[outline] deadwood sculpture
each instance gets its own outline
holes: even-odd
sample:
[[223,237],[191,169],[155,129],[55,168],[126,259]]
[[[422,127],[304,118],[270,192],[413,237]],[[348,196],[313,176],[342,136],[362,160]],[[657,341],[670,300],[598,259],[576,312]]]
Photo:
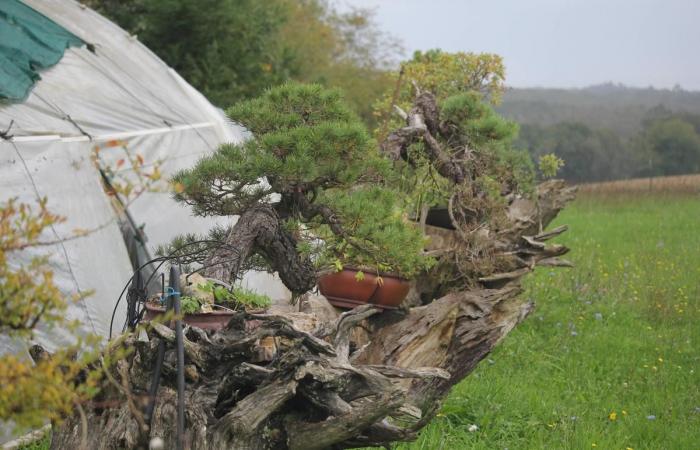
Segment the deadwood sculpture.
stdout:
[[[441,143],[454,141],[454,127],[442,120],[434,96],[419,92],[410,112],[399,111],[406,125],[390,134],[380,147],[387,157],[411,164],[410,145],[422,141],[429,159],[439,173],[454,184],[456,194],[450,200],[450,212],[456,231],[421,226],[432,239],[426,251],[438,259],[437,266],[416,278],[409,300],[413,307],[384,312],[367,305],[340,314],[321,297],[308,292],[317,282],[312,262],[297,252],[295,236],[279,224],[291,209],[307,217],[319,217],[337,233],[343,233],[342,223],[327,209],[308,202],[308,185],[282,192],[279,203],[247,205],[236,225],[228,231],[227,243],[207,256],[208,274],[225,280],[239,274],[253,254],[264,254],[292,292],[300,296],[297,312],[239,313],[225,329],[212,335],[194,328],[186,329],[186,447],[193,449],[314,449],[389,446],[392,442],[412,440],[435,415],[444,397],[533,309],[533,302],[521,299],[521,278],[539,265],[562,266],[567,247],[546,242],[566,230],[564,226],[545,232],[547,226],[574,194],[559,180],[539,184],[529,199],[503,191],[505,219],[496,230],[464,213],[459,204],[465,189],[472,189],[476,168],[465,144],[459,151],[447,151]],[[154,325],[149,343],[128,335],[121,338],[136,351],[110,369],[111,375],[84,417],[77,414],[53,431],[52,449],[80,448],[113,449],[148,447],[149,437],[162,437],[166,448],[175,448],[175,332],[163,325]],[[141,413],[160,339],[167,343],[164,376],[149,429]],[[436,282],[435,272],[452,274],[450,281]]]

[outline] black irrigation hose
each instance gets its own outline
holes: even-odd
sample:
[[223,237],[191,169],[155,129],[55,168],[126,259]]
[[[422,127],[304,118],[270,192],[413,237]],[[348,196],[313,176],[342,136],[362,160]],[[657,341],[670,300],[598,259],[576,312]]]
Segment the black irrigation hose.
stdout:
[[[210,249],[203,249],[187,254],[176,256],[171,256],[176,252],[188,246],[209,242],[224,246],[229,245],[218,241],[199,241],[186,244],[166,256],[152,259],[139,267],[127,282],[116,302],[110,322],[110,338],[111,340],[114,318],[119,304],[128,287],[136,280],[138,287],[147,286],[164,263],[170,261],[176,261],[180,258],[194,255]],[[176,450],[184,450],[185,416],[185,398],[184,359],[184,341],[182,320],[178,318],[175,322],[176,348],[177,354],[177,388],[178,392],[177,415],[177,433]],[[153,373],[149,390],[149,402],[146,408],[145,419],[150,427],[155,406],[156,398],[162,376],[162,370],[166,348],[165,341],[160,339]],[[178,266],[170,265],[170,281],[171,293],[166,298],[166,312],[174,309],[175,315],[179,316],[181,311],[180,292],[180,272]],[[145,301],[144,306],[140,311],[130,310],[122,331],[128,326],[136,326],[146,312]],[[140,270],[155,262],[159,263],[143,285]],[[165,295],[164,275],[162,275],[162,291]],[[229,261],[225,260],[216,264],[220,264]],[[135,304],[131,307],[136,308]]]
[[[143,264],[137,271],[150,264],[160,261],[160,263],[155,268],[153,272],[146,281],[144,285],[148,286],[160,268],[165,262],[172,261],[177,261],[178,257],[171,257],[169,254],[168,256],[156,258]],[[122,298],[124,293],[136,275],[136,271],[126,284],[115,305],[110,322],[110,338],[111,340],[113,323],[117,308]],[[234,258],[231,258],[197,269],[188,275],[190,275],[198,271],[234,260]],[[198,250],[198,251],[179,256],[184,257],[191,256],[209,249]],[[217,241],[201,241],[199,242],[191,243],[185,245],[190,245],[202,242],[219,242]],[[126,330],[127,323],[125,323],[122,328],[122,332]],[[220,245],[225,246],[229,244],[224,243]],[[178,249],[184,248],[184,246]]]
[[[152,375],[151,384],[149,390],[149,402],[146,409],[145,420],[149,427],[150,428],[152,416],[155,405],[156,396],[160,383],[165,352],[165,342],[162,338],[159,342],[154,371]],[[168,295],[166,302],[166,312],[172,308],[172,297]]]
[[184,450],[185,414],[185,404],[184,393],[185,389],[184,368],[184,350],[183,327],[182,320],[179,318],[181,310],[180,297],[180,275],[178,267],[172,266],[170,270],[170,284],[174,292],[172,295],[175,313],[178,318],[175,322],[175,329],[177,353],[177,389],[178,393],[177,414],[177,433],[176,450]]
[[[176,350],[177,354],[177,390],[178,394],[177,411],[177,426],[176,430],[177,434],[176,445],[176,450],[184,450],[185,416],[185,389],[184,366],[184,341],[182,320],[178,318],[175,322]],[[145,420],[150,429],[153,413],[155,406],[157,394],[162,376],[162,369],[165,353],[165,341],[160,339],[158,347],[158,352],[149,390],[149,401],[145,415]],[[179,270],[176,266],[172,266],[170,270],[170,287],[172,291],[166,302],[166,312],[174,309],[174,313],[179,316],[181,311],[179,277],[180,279]]]
[[[158,272],[158,271],[166,262],[170,261],[177,260],[176,258],[160,257],[162,258],[157,258],[150,261],[141,266],[142,269],[146,265],[154,263],[160,260],[160,262],[155,268],[153,272],[146,281],[144,285],[148,286]],[[111,340],[113,322],[116,312],[117,307],[120,302],[124,292],[123,290],[122,293],[118,299],[115,305],[110,322],[110,338]],[[126,283],[125,290],[132,281],[135,275]],[[126,321],[122,328],[122,332],[126,331],[127,325]],[[145,311],[145,306],[139,317],[139,322],[142,317]],[[224,263],[230,260],[224,260],[210,266],[218,264]],[[190,256],[199,252],[194,252],[184,256]]]
[[147,292],[143,284],[143,279],[141,271],[138,271],[135,278],[127,292],[127,318],[122,331],[123,333],[127,327],[132,331],[134,330],[138,322],[138,315],[139,313],[138,308],[140,304],[145,302],[147,298]]
[[148,265],[160,260],[164,258],[156,258],[152,260],[145,263],[137,269],[129,280],[128,280],[120,294],[115,304],[111,317],[110,324],[109,339],[113,338],[112,337],[113,324],[117,309],[120,302],[124,294],[128,288],[134,278],[136,273]]

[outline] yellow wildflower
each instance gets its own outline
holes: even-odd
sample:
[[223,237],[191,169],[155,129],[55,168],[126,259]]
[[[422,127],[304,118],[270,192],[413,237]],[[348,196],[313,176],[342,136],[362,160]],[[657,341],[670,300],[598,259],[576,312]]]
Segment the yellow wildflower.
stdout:
[[617,413],[615,411],[611,411],[608,417],[610,421],[615,421],[617,418]]

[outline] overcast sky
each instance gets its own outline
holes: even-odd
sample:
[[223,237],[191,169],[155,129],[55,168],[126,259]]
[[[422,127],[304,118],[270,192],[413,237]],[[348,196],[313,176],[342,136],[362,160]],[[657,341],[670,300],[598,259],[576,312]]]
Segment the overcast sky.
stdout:
[[514,86],[580,87],[610,81],[636,86],[672,87],[677,83],[686,89],[700,90],[700,0],[340,0],[346,4],[374,9],[379,26],[402,40],[409,56],[416,49],[440,48],[450,51],[494,52],[504,57],[507,71],[507,84]]

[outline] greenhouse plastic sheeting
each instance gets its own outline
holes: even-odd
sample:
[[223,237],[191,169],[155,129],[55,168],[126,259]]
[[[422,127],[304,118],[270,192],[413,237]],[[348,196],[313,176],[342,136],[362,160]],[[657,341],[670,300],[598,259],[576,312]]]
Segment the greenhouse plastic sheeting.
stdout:
[[[28,251],[10,254],[9,261],[13,264],[27,264],[34,256],[46,256],[58,289],[67,294],[93,292],[90,296],[71,305],[67,312],[67,318],[80,320],[80,334],[93,333],[106,335],[113,306],[118,294],[115,290],[127,280],[131,273],[130,265],[122,237],[110,205],[101,187],[99,177],[88,158],[79,157],[84,153],[84,143],[54,140],[19,143],[0,141],[0,191],[4,198],[9,192],[21,202],[35,205],[38,199],[47,197],[49,210],[66,218],[65,222],[57,224],[46,230],[41,239],[45,242],[64,241],[54,245],[38,247]],[[37,340],[50,350],[70,342],[70,335],[59,329],[47,330],[40,328],[37,333]],[[78,230],[96,230],[82,237],[67,240]],[[125,308],[121,307],[117,313],[123,317]]]
[[[28,263],[35,256],[46,255],[57,285],[66,296],[89,292],[90,296],[70,306],[66,316],[80,322],[79,334],[94,333],[106,338],[116,299],[133,270],[113,208],[101,184],[101,176],[91,159],[95,145],[108,149],[100,152],[106,163],[118,161],[123,148],[104,144],[114,140],[123,141],[128,149],[143,156],[147,166],[162,162],[161,170],[164,178],[190,166],[225,142],[238,142],[246,137],[245,130],[227,120],[223,114],[136,39],[100,15],[72,0],[25,0],[26,4],[75,35],[91,47],[69,47],[56,65],[40,72],[40,78],[24,101],[0,105],[0,205],[15,196],[23,203],[35,203],[39,198],[47,197],[50,211],[67,217],[67,222],[52,226],[42,238],[60,243],[14,253],[8,258],[14,266]],[[143,194],[127,208],[137,225],[143,225],[150,249],[168,242],[178,234],[188,232],[204,233],[218,221],[210,218],[193,217],[189,207],[176,203],[166,191]],[[262,273],[249,273],[244,277],[243,284],[275,299],[289,299],[289,293],[277,277]],[[71,334],[64,330],[39,327],[34,341],[51,350],[71,341]],[[26,353],[26,344],[0,335],[0,353]],[[123,300],[115,312],[114,329],[119,333],[124,322],[126,305]],[[75,229],[90,230],[88,234],[72,239]],[[0,443],[9,437],[0,422]],[[219,223],[228,224],[233,218],[219,218]]]
[[[143,156],[147,166],[161,161],[164,178],[192,164],[224,142],[237,142],[245,137],[245,131],[229,121],[197,91],[133,37],[100,15],[72,0],[27,0],[27,4],[94,47],[94,53],[85,47],[68,49],[58,64],[44,71],[25,101],[13,104],[0,104],[0,130],[6,137],[0,140],[0,203],[18,195],[25,202],[47,195],[51,210],[68,217],[68,222],[55,229],[62,238],[73,228],[88,229],[112,221],[95,233],[65,243],[50,251],[57,282],[63,292],[94,291],[93,295],[73,307],[69,314],[81,321],[85,332],[94,331],[106,338],[115,298],[131,275],[132,270],[122,237],[115,222],[115,215],[99,182],[99,173],[90,160],[94,146],[116,139],[124,141],[128,149]],[[216,221],[210,218],[193,217],[189,207],[176,203],[167,192],[143,194],[128,208],[137,225],[143,224],[151,250],[182,232],[206,232]],[[289,293],[275,276],[259,273],[249,273],[243,283],[276,299],[289,298]],[[65,341],[68,337],[60,332],[40,331],[37,341],[51,348]],[[115,321],[116,329],[121,330],[125,312],[119,307]],[[100,156],[115,158],[122,149],[117,146]],[[12,350],[13,346],[0,340],[0,352]],[[21,259],[13,257],[15,262],[27,261],[32,255],[26,252]],[[231,222],[230,218],[218,218],[221,223]]]

